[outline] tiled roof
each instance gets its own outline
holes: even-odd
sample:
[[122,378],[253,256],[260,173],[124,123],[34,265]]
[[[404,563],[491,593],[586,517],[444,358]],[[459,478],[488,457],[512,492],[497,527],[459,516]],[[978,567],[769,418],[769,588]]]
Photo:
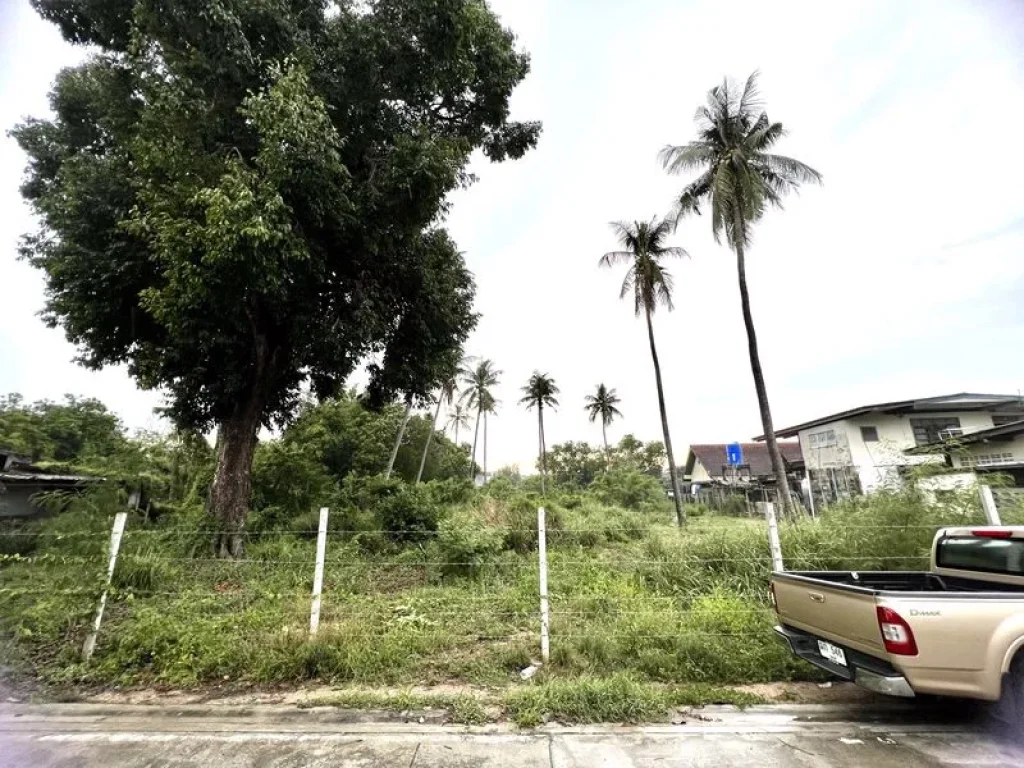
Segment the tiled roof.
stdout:
[[[690,446],[690,452],[684,473],[689,474],[693,469],[693,459],[697,458],[711,477],[721,477],[723,473],[722,467],[727,464],[727,444],[695,444]],[[749,465],[751,474],[756,477],[769,476],[773,474],[767,444],[763,442],[741,443],[744,464]],[[798,441],[779,441],[778,444],[785,462],[802,462],[802,455]]]

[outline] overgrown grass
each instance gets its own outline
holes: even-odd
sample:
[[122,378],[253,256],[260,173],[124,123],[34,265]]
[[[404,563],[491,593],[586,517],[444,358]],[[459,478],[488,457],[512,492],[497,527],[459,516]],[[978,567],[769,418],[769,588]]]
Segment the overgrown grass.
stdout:
[[334,693],[305,700],[299,704],[300,708],[329,707],[359,710],[381,710],[395,712],[416,712],[432,710],[445,710],[449,722],[472,725],[485,723],[494,719],[485,708],[487,701],[471,694],[419,694],[404,692],[395,694],[383,692],[367,691],[351,691]]
[[620,722],[632,723],[665,721],[671,708],[715,703],[748,706],[761,702],[757,696],[721,687],[706,685],[672,686],[657,686],[623,674],[616,674],[609,677],[582,677],[572,680],[552,680],[511,690],[502,699],[509,716],[521,727],[533,727],[551,719],[567,723]]
[[[313,680],[335,683],[407,685],[459,682],[496,686],[518,681],[518,672],[539,655],[536,496],[520,494],[501,499],[477,494],[471,501],[445,508],[435,531],[413,542],[391,540],[364,524],[358,531],[336,527],[329,540],[320,632],[310,639],[308,627],[315,540],[270,529],[251,536],[243,562],[210,559],[200,514],[189,509],[153,524],[134,518],[128,526],[96,655],[87,666],[78,655],[105,575],[110,521],[94,509],[76,509],[43,523],[27,550],[9,543],[0,554],[0,635],[11,639],[43,680],[90,685],[197,687],[213,683],[274,684]],[[820,677],[811,667],[795,660],[774,638],[766,588],[771,568],[764,521],[704,515],[678,531],[667,507],[643,503],[632,509],[609,505],[591,496],[559,495],[548,500],[552,659],[537,680],[506,705],[524,722],[546,700],[544,711],[572,716],[570,689],[582,701],[605,677],[616,682],[601,696],[682,685],[733,684]],[[924,568],[935,527],[981,521],[969,499],[933,506],[912,494],[875,496],[831,508],[819,519],[782,524],[783,552],[790,570]],[[608,709],[610,719],[628,719],[643,712]],[[665,703],[640,692],[636,708]]]

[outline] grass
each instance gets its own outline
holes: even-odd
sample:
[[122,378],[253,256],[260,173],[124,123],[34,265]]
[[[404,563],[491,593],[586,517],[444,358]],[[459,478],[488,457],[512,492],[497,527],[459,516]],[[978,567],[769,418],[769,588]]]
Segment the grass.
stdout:
[[381,710],[395,712],[445,710],[448,722],[472,725],[490,722],[496,718],[484,708],[487,701],[471,694],[417,694],[406,692],[396,694],[371,691],[351,691],[334,693],[305,700],[299,704],[300,708],[329,707],[357,710]]
[[358,710],[381,710],[395,712],[422,712],[443,709],[449,722],[467,724],[494,722],[507,717],[521,727],[533,727],[550,720],[566,723],[627,722],[664,722],[674,708],[715,704],[747,706],[763,702],[758,696],[725,687],[702,684],[666,686],[641,681],[623,673],[604,678],[587,676],[573,679],[556,679],[516,686],[492,694],[425,694],[408,692],[394,693],[371,691],[343,691],[306,699],[298,705],[303,708],[330,707]]
[[[251,537],[243,562],[209,560],[200,535],[174,517],[161,524],[130,520],[95,656],[88,665],[78,659],[81,645],[102,587],[110,521],[81,510],[63,514],[0,550],[0,632],[43,682],[74,686],[166,686],[191,689],[216,684],[292,684],[309,681],[368,686],[411,686],[456,683],[500,687],[516,684],[502,703],[519,723],[540,716],[629,720],[674,705],[666,696],[710,700],[731,695],[722,685],[823,678],[813,668],[794,659],[774,637],[766,585],[771,568],[763,522],[704,515],[680,531],[670,524],[669,510],[648,505],[636,510],[609,506],[587,496],[550,504],[549,586],[552,659],[529,685],[519,685],[518,672],[539,656],[538,584],[532,499],[482,497],[445,513],[437,536],[412,544],[379,548],[333,533],[329,541],[320,632],[310,639],[308,628],[315,541],[272,530]],[[938,524],[974,522],[980,511],[948,505],[929,506],[912,496],[878,496],[834,507],[821,520],[782,524],[783,551],[790,570],[925,568],[930,540]],[[462,700],[443,703],[463,722],[476,716]]]

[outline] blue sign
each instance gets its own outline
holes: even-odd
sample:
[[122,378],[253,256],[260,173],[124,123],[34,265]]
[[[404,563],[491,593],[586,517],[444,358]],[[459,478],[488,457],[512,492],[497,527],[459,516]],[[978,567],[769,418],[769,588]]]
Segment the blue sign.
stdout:
[[728,465],[733,466],[741,465],[743,462],[742,446],[738,443],[733,443],[726,446],[727,461]]

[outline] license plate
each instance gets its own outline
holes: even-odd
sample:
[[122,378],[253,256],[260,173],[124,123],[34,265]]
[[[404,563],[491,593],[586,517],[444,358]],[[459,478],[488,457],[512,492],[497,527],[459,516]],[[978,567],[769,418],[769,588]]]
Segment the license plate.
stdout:
[[847,663],[845,653],[843,649],[831,643],[819,639],[817,642],[820,655],[824,658],[840,666],[846,667]]

